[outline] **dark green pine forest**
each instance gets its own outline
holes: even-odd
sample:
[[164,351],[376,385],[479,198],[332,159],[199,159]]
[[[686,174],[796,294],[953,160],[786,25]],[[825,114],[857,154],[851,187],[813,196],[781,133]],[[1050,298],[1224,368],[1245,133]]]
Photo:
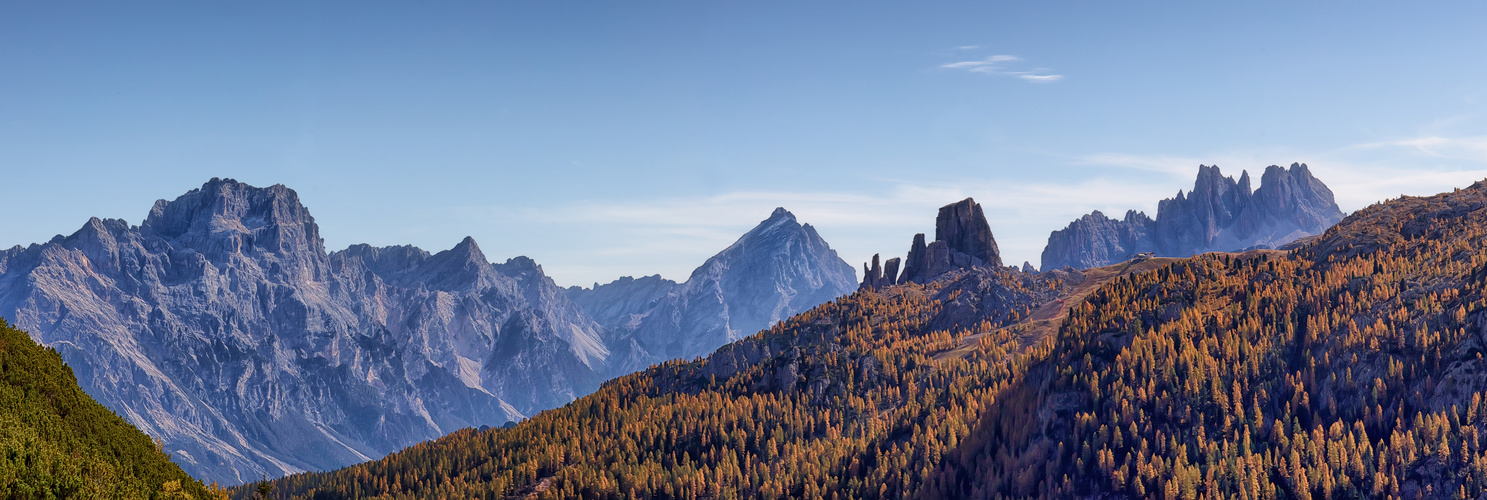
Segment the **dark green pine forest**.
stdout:
[[[1006,269],[962,269],[925,286],[912,284],[859,292],[816,308],[698,361],[671,362],[609,382],[599,392],[506,429],[464,430],[369,463],[335,471],[294,475],[273,482],[273,498],[1212,498],[1479,498],[1487,493],[1487,367],[1482,358],[1487,345],[1487,183],[1423,199],[1405,196],[1358,211],[1333,228],[1289,250],[1207,254],[1187,259],[1153,259],[1078,272],[1022,273]],[[257,485],[244,485],[233,496],[247,498]]]
[[186,474],[147,436],[79,389],[73,373],[55,350],[35,344],[26,332],[15,329],[0,318],[0,497],[11,499],[78,498],[124,498],[128,499],[217,498],[226,492],[210,489]]

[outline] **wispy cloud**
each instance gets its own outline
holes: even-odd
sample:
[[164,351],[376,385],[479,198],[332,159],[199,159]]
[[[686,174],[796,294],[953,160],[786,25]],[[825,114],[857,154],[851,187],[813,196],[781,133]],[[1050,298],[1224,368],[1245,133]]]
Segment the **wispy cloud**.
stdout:
[[995,73],[1003,70],[1001,66],[1004,63],[1021,61],[1020,57],[1009,55],[993,55],[981,60],[964,61],[945,64],[940,66],[941,68],[954,69],[965,69],[972,72],[989,73]]
[[1018,74],[1017,77],[1019,78],[1037,83],[1049,83],[1061,80],[1064,75],[1051,74],[1047,75],[1031,74]]
[[960,51],[971,50],[975,50],[981,47],[978,45],[965,45],[956,47],[956,50],[962,50]]
[[[954,62],[940,65],[940,68],[960,70],[976,73],[1011,76],[1034,83],[1052,83],[1063,79],[1063,75],[1051,73],[1049,68],[1036,68],[1029,70],[1022,70],[1012,67],[1023,60],[1019,57],[1014,55],[992,55],[982,59]],[[965,50],[965,46],[959,49]]]

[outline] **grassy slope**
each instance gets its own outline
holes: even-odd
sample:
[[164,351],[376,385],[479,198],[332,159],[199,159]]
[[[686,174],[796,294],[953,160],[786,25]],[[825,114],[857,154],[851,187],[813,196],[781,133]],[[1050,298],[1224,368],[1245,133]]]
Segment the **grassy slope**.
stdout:
[[25,332],[17,330],[0,319],[0,498],[210,498],[208,489],[185,473],[145,435],[116,414],[90,398],[78,386],[74,375],[54,350],[37,345]]

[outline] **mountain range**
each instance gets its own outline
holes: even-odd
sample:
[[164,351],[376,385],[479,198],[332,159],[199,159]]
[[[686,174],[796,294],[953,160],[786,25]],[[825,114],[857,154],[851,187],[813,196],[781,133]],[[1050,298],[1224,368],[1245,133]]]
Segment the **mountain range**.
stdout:
[[853,289],[853,272],[812,230],[782,208],[680,284],[658,278],[624,279],[588,290],[558,288],[535,261],[521,256],[493,264],[470,237],[437,254],[409,246],[375,247],[358,244],[332,253],[325,249],[316,223],[295,192],[281,185],[259,188],[228,179],[214,179],[173,201],[158,200],[141,225],[95,218],[71,235],[0,252],[0,314],[66,359],[86,392],[164,444],[164,449],[192,475],[227,484],[307,470],[322,470],[374,459],[400,448],[462,428],[513,422],[594,391],[602,381],[677,356],[696,356]]
[[[1270,248],[1322,230],[1341,217],[1330,191],[1302,165],[1267,168],[1261,188],[1252,192],[1247,172],[1237,181],[1203,165],[1193,193],[1162,201],[1156,220],[1134,212],[1115,222],[1096,212],[1051,235],[1043,260],[1047,276],[1038,277],[1030,265],[1006,269],[982,207],[969,199],[940,208],[933,242],[915,234],[907,256],[865,266],[862,282],[815,231],[782,208],[678,283],[656,275],[582,287],[558,288],[537,263],[523,256],[493,264],[470,237],[436,254],[412,246],[324,248],[317,225],[294,191],[278,184],[265,189],[218,178],[172,201],[159,200],[141,225],[94,218],[71,236],[0,252],[0,312],[62,355],[87,392],[153,436],[193,475],[231,485],[261,476],[330,469],[368,460],[457,429],[513,422],[582,397],[612,378],[672,360],[699,358],[851,291],[879,292],[909,285],[932,286],[946,276],[980,276],[970,295],[935,295],[940,312],[927,324],[943,329],[966,328],[991,316],[1014,322],[1062,312],[1046,303],[1087,281],[1079,270],[1114,263],[1141,251],[1180,257],[1214,249]],[[780,353],[728,347],[730,365],[746,366]],[[1032,302],[1014,300],[1026,285],[1064,291]]]
[[1251,190],[1251,180],[1247,171],[1237,180],[1223,176],[1217,166],[1200,166],[1193,190],[1160,201],[1155,220],[1142,212],[1128,211],[1121,219],[1112,219],[1097,211],[1073,221],[1066,228],[1052,232],[1041,258],[1041,269],[1098,267],[1120,262],[1141,253],[1151,253],[1157,256],[1186,257],[1212,251],[1230,251],[1254,248],[1276,248],[1302,237],[1318,234],[1342,219],[1343,215],[1326,185],[1312,175],[1305,164],[1296,163],[1287,168],[1271,165],[1264,170],[1259,189]]
[[[1030,273],[984,262],[905,282],[878,277],[851,295],[826,303],[694,361],[675,360],[612,381],[593,394],[505,429],[466,429],[373,462],[336,471],[294,475],[274,481],[272,498],[534,497],[553,498],[1477,498],[1487,495],[1487,368],[1481,357],[1487,342],[1487,180],[1430,198],[1404,197],[1365,208],[1288,250],[1258,249],[1184,257],[1144,257],[1102,267]],[[948,251],[976,248],[939,235]]]

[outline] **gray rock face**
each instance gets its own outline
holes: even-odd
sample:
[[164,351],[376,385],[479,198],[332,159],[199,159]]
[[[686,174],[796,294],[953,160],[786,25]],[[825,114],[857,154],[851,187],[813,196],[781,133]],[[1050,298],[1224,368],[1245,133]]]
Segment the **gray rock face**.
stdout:
[[[942,207],[937,216],[935,241],[926,244],[924,234],[916,234],[904,263],[903,273],[894,280],[869,271],[870,280],[865,279],[861,286],[865,289],[879,289],[888,285],[911,282],[926,283],[951,270],[975,267],[1001,267],[1002,263],[998,248],[982,209],[973,199],[968,198],[959,202]],[[893,269],[897,270],[895,259],[890,259]],[[876,257],[872,268],[877,267]]]
[[865,290],[877,290],[896,284],[901,260],[896,257],[888,259],[885,265],[879,266],[879,254],[874,254],[870,267],[864,264],[864,278],[858,289]]
[[608,354],[600,329],[527,258],[491,265],[471,238],[435,255],[412,247],[375,248],[361,245],[326,254],[314,220],[292,191],[280,185],[260,189],[230,180],[215,180],[173,201],[158,201],[141,227],[95,218],[71,236],[0,253],[0,313],[62,353],[87,392],[153,436],[194,476],[229,484],[298,471],[337,467],[370,459],[463,427],[500,423],[561,404],[598,387]]
[[1141,212],[1129,211],[1119,220],[1109,218],[1099,211],[1095,211],[1073,222],[1066,228],[1052,233],[1042,256],[1043,270],[1060,269],[1065,267],[1082,268],[1096,267],[1122,261],[1137,253],[1154,251],[1154,243],[1151,234],[1155,221]]
[[175,200],[157,202],[138,228],[120,220],[91,220],[73,235],[0,252],[0,314],[62,354],[86,392],[165,444],[166,450],[193,476],[230,485],[299,471],[331,469],[365,461],[463,427],[494,426],[567,403],[596,389],[604,379],[674,357],[699,355],[850,290],[854,275],[809,225],[801,226],[783,209],[703,266],[683,285],[656,277],[623,280],[580,293],[558,288],[530,258],[518,257],[493,265],[472,238],[435,254],[411,246],[373,247],[361,244],[328,254],[313,218],[292,190],[280,185],[260,189],[231,180],[215,179]]
[[567,290],[569,297],[596,318],[612,336],[615,355],[611,361],[612,373],[628,373],[668,359],[689,359],[709,354],[721,346],[754,333],[798,313],[853,291],[856,277],[852,267],[841,260],[809,224],[801,225],[786,209],[778,208],[764,221],[694,271],[686,282],[680,284],[654,276],[640,279],[625,278],[589,289],[572,287]]
[[941,208],[936,219],[936,242],[943,242],[952,251],[965,254],[985,265],[994,266],[1003,266],[998,248],[982,209],[971,197],[959,202]]
[[1243,172],[1239,180],[1223,176],[1217,166],[1200,166],[1193,191],[1160,201],[1156,220],[1130,210],[1122,220],[1111,219],[1097,211],[1076,220],[1064,229],[1052,233],[1042,255],[1042,270],[1097,267],[1123,261],[1139,253],[1150,252],[1159,256],[1185,257],[1211,251],[1231,251],[1252,248],[1275,248],[1302,237],[1317,234],[1341,220],[1343,215],[1334,200],[1332,192],[1302,164],[1296,163],[1287,168],[1269,166],[1262,175],[1260,188],[1251,192],[1249,173]]

